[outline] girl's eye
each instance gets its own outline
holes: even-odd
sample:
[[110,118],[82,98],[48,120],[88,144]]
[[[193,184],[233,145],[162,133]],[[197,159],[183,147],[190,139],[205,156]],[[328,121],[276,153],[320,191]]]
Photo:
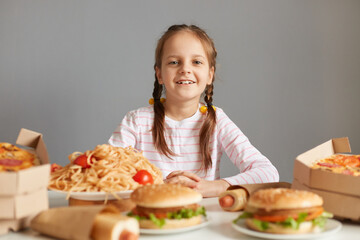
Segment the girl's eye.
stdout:
[[195,60],[194,63],[197,64],[202,64],[202,62],[198,60]]
[[173,61],[169,62],[169,64],[175,65],[178,64],[178,61]]

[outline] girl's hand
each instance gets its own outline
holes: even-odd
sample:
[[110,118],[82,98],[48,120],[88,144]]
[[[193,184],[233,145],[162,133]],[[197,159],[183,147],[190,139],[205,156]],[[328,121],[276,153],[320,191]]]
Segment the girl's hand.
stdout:
[[202,197],[217,197],[223,192],[230,186],[230,184],[224,180],[217,180],[211,181],[205,180],[201,180],[194,189],[195,190],[199,192],[204,196]]
[[196,188],[198,183],[198,182],[202,181],[200,180],[202,179],[195,174],[188,172],[178,171],[174,171],[169,174],[164,181],[165,183],[180,184],[184,186],[192,188]]
[[166,183],[180,184],[184,186],[192,188],[197,191],[201,193],[204,197],[216,197],[221,193],[225,191],[230,185],[229,183],[224,180],[220,180],[210,181],[204,180],[195,174],[188,172],[178,171],[174,171],[168,175],[164,181]]

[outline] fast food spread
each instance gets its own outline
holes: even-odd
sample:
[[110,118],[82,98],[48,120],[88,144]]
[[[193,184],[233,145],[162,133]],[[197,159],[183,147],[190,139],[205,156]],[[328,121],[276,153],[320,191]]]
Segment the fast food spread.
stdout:
[[316,194],[311,192],[285,188],[271,188],[260,190],[251,195],[244,212],[233,222],[236,222],[241,219],[245,219],[246,226],[251,229],[260,232],[284,234],[295,234],[317,232],[321,232],[324,228],[327,218],[332,217],[332,214],[325,212],[322,206],[323,204],[323,199]]
[[133,190],[142,184],[159,184],[163,183],[162,173],[157,167],[152,164],[138,151],[130,147],[126,148],[116,147],[106,144],[96,146],[94,150],[89,150],[84,153],[80,152],[75,152],[69,155],[70,164],[62,168],[57,167],[51,174],[49,188],[52,189],[70,192],[107,192],[111,193],[128,190]]
[[12,144],[4,142],[3,142],[1,143],[0,144],[0,172],[3,171],[17,171],[31,167],[38,163],[39,160],[37,159],[36,155],[18,147]]
[[[205,207],[198,204],[203,200],[201,193],[193,189],[175,184],[164,184],[161,170],[154,165],[139,151],[131,147],[123,148],[104,144],[83,152],[74,152],[69,155],[69,164],[64,167],[55,163],[51,163],[51,176],[48,185],[48,189],[66,192],[70,207],[46,210],[48,207],[40,209],[31,227],[35,230],[45,234],[63,239],[78,239],[79,234],[91,239],[116,239],[125,240],[138,239],[140,234],[170,234],[197,229],[204,226],[211,220],[206,217]],[[325,199],[307,189],[303,191],[292,189],[290,183],[282,182],[234,185],[218,196],[218,209],[231,212],[244,211],[232,224],[233,228],[248,235],[257,236],[264,234],[275,236],[279,234],[296,234],[328,232],[335,221],[326,219],[332,218],[332,214],[324,210],[323,205]],[[38,169],[46,170],[46,178],[37,178],[42,182],[47,182],[49,171],[48,161],[43,161],[43,154],[39,151],[42,143],[35,146],[24,141],[18,144],[34,149],[40,158],[42,166],[25,171],[18,171],[41,163],[35,154],[9,143],[0,143],[0,175],[6,176],[4,183],[14,175],[32,176],[28,173],[33,171],[39,173]],[[317,158],[298,158],[307,161],[303,166],[310,171],[309,164],[313,164],[311,168],[347,175],[360,176],[360,155],[335,154],[329,157],[314,161]],[[87,196],[106,196],[105,201],[98,199],[76,199],[76,194]],[[208,207],[209,211],[213,211],[213,206],[204,200],[203,204]],[[88,226],[80,231],[78,226],[75,222]],[[118,199],[107,201],[108,193]],[[130,199],[120,199],[119,195],[128,197],[131,192]],[[111,204],[101,211],[96,209],[102,209],[105,203]],[[327,174],[337,178],[342,175]],[[343,177],[354,181],[358,178]],[[342,216],[331,209],[335,216]],[[24,178],[23,181],[28,181],[33,178]],[[116,207],[117,211],[112,210],[111,206]],[[2,234],[2,227],[0,222],[0,234]],[[312,171],[323,175],[324,172]],[[251,233],[242,232],[241,228]],[[337,229],[342,227],[338,222]],[[12,172],[2,174],[1,171]],[[14,199],[19,195],[14,194]],[[217,214],[223,213],[216,210]],[[88,212],[92,212],[91,218]]]
[[355,176],[360,176],[360,155],[349,155],[339,154],[335,154],[331,156],[317,161],[313,164],[312,168],[317,169],[319,169],[332,172],[334,173],[338,173]]
[[202,200],[202,195],[194,190],[190,189],[190,188],[175,184],[163,184],[159,185],[147,185],[137,188],[131,195],[131,199],[137,206],[127,215],[137,218],[141,228],[148,229],[169,229],[182,228],[200,224],[202,221],[202,216],[206,216],[205,208],[197,204]]

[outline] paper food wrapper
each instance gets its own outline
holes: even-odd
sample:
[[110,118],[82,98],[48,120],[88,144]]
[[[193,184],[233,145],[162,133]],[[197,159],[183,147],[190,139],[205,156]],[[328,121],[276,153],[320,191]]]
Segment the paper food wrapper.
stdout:
[[[261,189],[272,188],[291,188],[291,184],[287,182],[275,182],[273,183],[249,184],[239,185],[234,185],[230,186],[227,190],[219,195],[219,201],[220,205],[224,210],[229,211],[239,211],[244,209],[246,204],[247,200],[251,194]],[[222,206],[220,199],[226,196],[228,195],[232,197],[234,201],[231,206]]]
[[51,209],[44,211],[39,214],[32,220],[30,225],[32,229],[41,233],[47,235],[61,239],[86,240],[90,239],[90,236],[95,217],[98,213],[107,212],[120,213],[116,207],[110,205],[106,206],[102,205],[103,206],[76,206],[56,208]]

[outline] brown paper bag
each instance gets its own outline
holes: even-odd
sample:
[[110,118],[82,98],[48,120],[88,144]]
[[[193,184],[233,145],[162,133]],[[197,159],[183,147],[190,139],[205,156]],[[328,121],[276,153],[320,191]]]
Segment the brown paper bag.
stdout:
[[[227,211],[239,211],[244,209],[246,204],[247,200],[251,194],[261,189],[272,188],[291,188],[291,184],[287,182],[275,182],[273,183],[250,184],[239,185],[235,185],[231,186],[224,192],[219,195],[219,203],[222,208],[223,209]],[[229,199],[228,195],[229,196],[230,196],[229,205],[224,205],[226,200],[225,198]],[[231,206],[230,204],[231,201]]]
[[32,220],[31,224],[31,228],[43,234],[62,239],[85,240],[90,239],[90,235],[95,217],[98,213],[106,211],[106,212],[110,212],[119,213],[115,207],[100,205],[98,206],[76,206],[56,208],[51,209],[44,211],[39,214]]

